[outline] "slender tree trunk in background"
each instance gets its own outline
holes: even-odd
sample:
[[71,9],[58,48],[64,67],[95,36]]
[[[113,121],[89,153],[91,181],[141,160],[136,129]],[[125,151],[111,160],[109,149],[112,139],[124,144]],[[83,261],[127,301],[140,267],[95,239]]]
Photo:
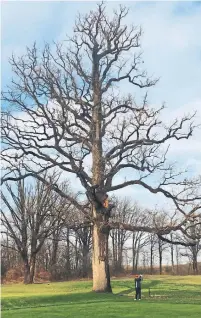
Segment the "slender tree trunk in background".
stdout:
[[8,232],[7,230],[6,237],[6,259],[8,260],[6,260],[8,268],[10,268],[10,260],[9,245],[9,237]]
[[135,270],[137,273],[138,268],[139,256],[139,245],[137,248],[136,258],[135,265]]
[[122,259],[121,250],[121,235],[120,230],[118,230],[117,235],[117,252],[118,250],[117,255],[118,255],[117,268],[117,272],[120,272],[121,270],[121,261],[122,263],[121,257]]
[[135,271],[135,251],[133,251],[132,260],[132,273],[136,272]]
[[179,273],[179,248],[177,244],[176,247],[176,256],[177,270],[177,276]]
[[79,258],[78,249],[78,238],[76,233],[75,244],[75,269],[77,273],[78,267]]
[[193,263],[192,261],[193,269],[193,274],[196,275],[198,274],[198,266],[197,257],[197,253],[196,246],[193,246],[192,249],[192,257]]
[[117,274],[117,270],[118,256],[118,233],[116,228],[114,231],[114,238],[115,238],[114,242],[115,246],[114,244],[115,248],[115,264],[114,269],[116,274]]
[[159,271],[161,276],[162,274],[162,244],[160,238],[158,242],[158,246],[159,250],[158,248],[159,256]]
[[90,247],[91,233],[91,229],[87,228],[84,228],[82,231],[81,239],[82,247],[82,277],[88,277],[89,273],[90,264],[89,257]]
[[160,275],[162,275],[162,254],[160,254],[159,259],[159,263],[160,263],[159,267]]
[[191,269],[191,263],[189,261],[188,271],[188,275],[190,275]]
[[24,284],[30,284],[30,268],[29,261],[27,256],[25,256],[23,257],[24,269]]
[[133,257],[132,264],[132,271],[133,273],[137,271],[138,267],[139,251],[139,243],[137,238],[136,240],[136,233],[134,232],[132,236],[132,259]]
[[135,234],[133,231],[132,240],[132,273],[134,273],[135,263],[135,249],[134,242]]
[[140,248],[140,239],[139,236],[136,240],[135,245],[136,255],[135,268],[136,273],[138,269],[139,260]]
[[153,275],[153,245],[151,241],[150,257],[150,265],[151,275]]
[[123,270],[123,250],[124,244],[121,237],[120,247],[120,251],[119,256],[120,254],[119,265],[119,269],[121,273]]
[[[190,248],[192,263],[193,273],[194,275],[198,274],[198,270],[197,257],[198,252],[197,251],[197,245],[195,245]],[[191,236],[192,237],[196,237],[196,231],[195,220],[194,220],[190,222],[191,226],[190,228]]]
[[112,253],[113,257],[112,261],[113,267],[113,273],[115,273],[116,263],[116,259],[115,244],[115,230],[113,230],[112,233]]
[[[172,272],[173,276],[175,274],[174,263],[174,247],[172,243],[171,245],[171,260]],[[173,238],[172,237],[172,233],[171,236],[171,241]]]
[[48,253],[46,253],[45,256],[45,270],[48,271],[48,259],[49,261]]
[[32,256],[31,254],[30,263],[30,283],[32,284],[34,281],[35,272],[36,264],[36,256],[35,252]]
[[88,244],[84,245],[83,246],[82,255],[83,253],[82,258],[83,263],[82,266],[82,277],[84,278],[88,277],[89,263],[88,257],[89,255],[89,249],[87,245]]
[[143,266],[144,271],[146,268],[146,256],[144,252],[143,255],[143,262],[142,260]]
[[[71,270],[70,253],[70,232],[69,228],[67,228],[66,237],[66,267],[65,265],[66,271],[66,277],[68,280],[71,275]],[[78,266],[78,259],[79,255],[78,257],[77,246],[77,240],[76,243],[76,270]]]
[[58,245],[58,241],[55,235],[53,237],[51,258],[50,263],[50,269],[51,281],[56,281],[57,279],[57,272],[56,268],[57,262],[57,255]]

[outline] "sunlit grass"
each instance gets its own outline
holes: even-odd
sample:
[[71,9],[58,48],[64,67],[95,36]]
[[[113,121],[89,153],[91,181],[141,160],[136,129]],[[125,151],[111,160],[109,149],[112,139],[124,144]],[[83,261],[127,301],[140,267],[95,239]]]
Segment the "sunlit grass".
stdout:
[[134,288],[133,277],[112,280],[113,294],[98,294],[91,292],[92,288],[92,283],[90,280],[86,281],[73,281],[57,283],[49,283],[29,285],[18,284],[14,285],[6,285],[2,287],[2,317],[26,318],[35,317],[33,318],[74,317],[109,317],[121,318],[124,317],[185,317],[201,317],[201,276],[188,276],[184,277],[180,276],[145,276],[143,281],[142,298],[141,302],[133,302]]

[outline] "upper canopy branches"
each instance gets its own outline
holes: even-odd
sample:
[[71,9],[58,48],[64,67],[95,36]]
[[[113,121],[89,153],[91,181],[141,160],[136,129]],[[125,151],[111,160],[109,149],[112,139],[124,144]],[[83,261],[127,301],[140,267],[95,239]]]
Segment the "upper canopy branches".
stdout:
[[[79,16],[74,28],[74,35],[65,43],[56,43],[53,48],[46,44],[43,50],[38,49],[35,43],[32,48],[27,48],[26,55],[17,58],[13,55],[10,60],[14,76],[10,85],[2,93],[2,139],[3,143],[2,156],[3,170],[2,181],[17,180],[14,174],[20,165],[22,170],[21,177],[33,176],[45,182],[42,177],[43,172],[56,168],[63,172],[76,175],[84,188],[89,191],[94,182],[93,174],[95,170],[93,166],[93,158],[98,154],[97,161],[101,167],[99,180],[106,193],[132,185],[140,185],[153,194],[161,193],[167,198],[171,199],[180,213],[186,217],[189,212],[186,206],[198,201],[201,197],[196,189],[201,180],[188,180],[184,178],[182,172],[175,170],[174,165],[167,161],[168,143],[172,140],[190,139],[196,126],[193,122],[195,114],[187,115],[165,126],[160,117],[163,107],[156,109],[149,105],[146,92],[141,105],[137,104],[133,95],[125,93],[121,81],[125,81],[130,85],[131,89],[148,88],[156,84],[157,80],[149,77],[144,69],[142,55],[140,51],[142,30],[136,26],[127,27],[126,20],[128,10],[122,6],[109,17],[104,4],[99,4],[96,10],[83,17]],[[125,172],[129,172],[129,179],[114,185],[114,179],[120,172],[122,176]],[[61,189],[55,186],[54,190],[65,196]]]

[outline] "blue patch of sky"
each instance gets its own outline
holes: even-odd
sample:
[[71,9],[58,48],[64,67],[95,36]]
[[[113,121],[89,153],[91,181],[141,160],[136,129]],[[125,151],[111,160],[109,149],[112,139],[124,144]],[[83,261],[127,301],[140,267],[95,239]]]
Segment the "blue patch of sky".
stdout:
[[174,15],[181,16],[188,16],[195,13],[198,9],[199,11],[201,7],[201,1],[177,1],[174,6],[172,12]]

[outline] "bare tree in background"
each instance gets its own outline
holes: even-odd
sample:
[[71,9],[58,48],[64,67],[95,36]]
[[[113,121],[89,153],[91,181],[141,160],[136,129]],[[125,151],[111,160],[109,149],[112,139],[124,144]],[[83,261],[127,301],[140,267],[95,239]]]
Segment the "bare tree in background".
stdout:
[[[113,269],[114,273],[122,272],[123,268],[123,256],[124,248],[125,244],[127,241],[131,236],[131,232],[129,232],[123,229],[114,229],[110,231],[110,233],[112,244],[113,265]],[[135,208],[128,198],[126,198],[122,200],[115,199],[115,208],[113,212],[114,215],[113,220],[129,224],[133,223],[133,219],[135,212]]]
[[[25,180],[19,180],[16,184],[16,189],[7,183],[3,186],[5,191],[2,190],[1,195],[4,206],[1,210],[2,233],[7,234],[15,243],[17,251],[20,253],[24,266],[24,283],[33,283],[35,271],[36,259],[38,253],[42,247],[45,241],[63,222],[66,213],[70,206],[68,202],[60,197],[59,195],[52,191],[50,187],[39,181],[37,181],[35,185],[25,185]],[[52,179],[53,183],[55,181],[53,177]]]
[[[91,203],[91,210],[64,191],[55,184],[52,188],[81,211],[92,225],[93,237],[93,291],[111,291],[108,261],[108,239],[110,230],[115,228],[133,231],[142,231],[159,234],[162,238],[172,231],[180,231],[189,215],[186,205],[197,197],[191,191],[198,180],[189,181],[183,178],[181,172],[175,172],[173,166],[166,161],[168,147],[167,142],[173,140],[181,140],[190,138],[193,132],[194,126],[192,121],[193,115],[186,115],[180,120],[176,119],[169,126],[163,125],[159,117],[163,107],[156,109],[149,107],[147,94],[143,90],[155,85],[158,81],[149,77],[143,67],[142,55],[140,50],[142,30],[136,26],[127,26],[125,19],[129,11],[122,6],[108,18],[105,5],[100,3],[95,11],[91,11],[85,16],[79,16],[73,30],[73,37],[62,43],[56,44],[53,51],[48,44],[41,52],[36,45],[27,49],[27,54],[19,58],[13,56],[10,60],[14,76],[10,85],[2,94],[3,105],[2,126],[3,151],[2,156],[5,172],[2,178],[2,182],[34,176],[47,185],[48,181],[44,179],[42,173],[54,167],[63,172],[76,175],[87,192]],[[103,194],[127,187],[133,185],[140,186],[154,194],[162,194],[173,202],[180,217],[162,227],[157,227],[153,224],[145,226],[136,226],[119,222],[109,222],[109,211],[97,209],[97,199],[92,186],[98,186],[98,190]],[[144,95],[143,101],[138,106],[133,95],[141,88]],[[13,173],[20,161],[23,175],[16,179]],[[114,178],[125,173],[130,176],[114,184]],[[122,84],[127,85],[134,94],[123,94]],[[153,179],[152,174],[156,177],[153,183]]]
[[157,240],[157,236],[155,234],[151,234],[149,235],[150,245],[150,274],[152,275],[154,272],[154,258],[156,246]]
[[159,238],[158,239],[158,248],[159,264],[159,272],[161,276],[163,272],[163,266],[162,268],[163,262],[163,253],[167,247],[167,244],[164,242]]
[[[142,231],[133,231],[132,236],[132,271],[133,273],[137,272],[139,261],[139,257],[141,250],[147,243],[147,233]],[[136,227],[139,226],[143,226],[147,225],[148,221],[149,215],[148,211],[143,210],[136,202],[134,206],[133,204],[133,215],[130,224]]]
[[91,241],[92,237],[91,232],[91,228],[89,227],[85,227],[78,229],[76,232],[78,238],[81,251],[81,263],[82,263],[80,276],[84,278],[88,277],[88,276],[90,272],[90,267],[91,262],[90,259]]
[[188,241],[190,237],[190,240],[192,237],[196,239],[195,240],[196,244],[192,246],[186,246],[185,251],[186,252],[182,252],[182,256],[185,256],[189,258],[190,264],[192,264],[192,267],[194,275],[198,274],[198,256],[201,250],[201,217],[195,213],[192,216],[188,221],[187,223],[186,230],[188,234],[185,233],[185,241],[189,242]]

